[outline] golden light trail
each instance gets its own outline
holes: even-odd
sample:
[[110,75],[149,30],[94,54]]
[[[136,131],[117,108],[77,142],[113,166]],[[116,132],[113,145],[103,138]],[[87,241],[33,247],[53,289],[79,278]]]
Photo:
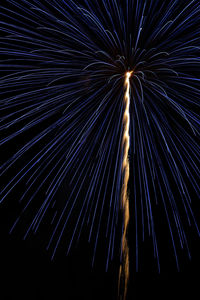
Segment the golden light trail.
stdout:
[[122,174],[123,178],[121,196],[121,203],[123,214],[123,219],[124,223],[122,239],[122,260],[119,271],[119,279],[118,292],[121,300],[125,300],[126,299],[128,279],[129,279],[129,250],[127,238],[127,231],[129,220],[129,203],[128,192],[129,170],[129,162],[128,155],[130,144],[129,128],[130,126],[130,115],[129,111],[130,107],[130,79],[132,72],[127,72],[125,75],[125,87],[124,104],[123,127],[122,149],[123,151]]

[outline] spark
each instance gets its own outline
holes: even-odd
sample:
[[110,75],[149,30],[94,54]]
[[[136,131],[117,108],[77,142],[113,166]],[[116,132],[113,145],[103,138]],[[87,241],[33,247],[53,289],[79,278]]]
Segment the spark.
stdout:
[[130,111],[129,113],[130,105],[130,79],[132,72],[126,72],[125,79],[125,87],[124,106],[125,106],[123,118],[123,125],[124,129],[122,141],[123,154],[122,173],[123,179],[121,195],[121,204],[123,213],[123,217],[124,221],[123,225],[122,246],[121,245],[122,257],[122,263],[119,270],[119,283],[118,290],[120,293],[120,289],[123,288],[123,299],[126,299],[128,279],[129,279],[129,250],[127,238],[127,232],[129,220],[129,201],[128,192],[129,170],[129,162],[128,155],[130,144],[130,138],[129,134],[130,124]]

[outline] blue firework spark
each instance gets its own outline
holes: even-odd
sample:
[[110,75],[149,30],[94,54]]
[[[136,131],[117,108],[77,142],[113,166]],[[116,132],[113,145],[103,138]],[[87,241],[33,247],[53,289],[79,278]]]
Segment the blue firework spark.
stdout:
[[[176,260],[178,267],[177,242],[189,252],[185,228],[189,225],[194,225],[199,233],[190,202],[199,198],[199,171],[198,167],[200,155],[199,142],[199,110],[200,24],[199,18],[200,8],[200,1],[161,1],[129,0],[75,1],[54,0],[50,1],[28,0],[17,1],[11,0],[0,6],[0,28],[2,35],[0,40],[1,68],[0,90],[1,96],[1,145],[8,154],[1,167],[1,175],[5,178],[2,190],[2,201],[19,186],[23,191],[20,200],[23,209],[12,228],[13,229],[26,213],[29,217],[25,238],[31,231],[35,232],[48,221],[50,236],[47,248],[52,250],[53,258],[60,243],[65,237],[66,232],[71,232],[71,238],[66,242],[67,252],[85,229],[89,228],[89,239],[93,244],[94,252],[93,263],[100,233],[105,235],[107,250],[106,267],[113,257],[120,206],[121,175],[122,154],[121,149],[124,89],[123,91],[124,75],[127,70],[135,70],[131,80],[130,127],[131,144],[129,156],[132,167],[130,177],[130,202],[134,203],[130,216],[135,219],[136,257],[136,268],[138,270],[139,242],[145,238],[146,232],[152,237],[154,253],[160,269],[155,220],[157,206],[164,208]],[[58,191],[64,187],[65,197],[60,197]]]

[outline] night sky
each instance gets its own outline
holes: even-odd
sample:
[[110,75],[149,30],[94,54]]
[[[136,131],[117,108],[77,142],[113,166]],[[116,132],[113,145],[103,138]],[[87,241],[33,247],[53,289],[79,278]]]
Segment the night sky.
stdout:
[[[114,261],[107,272],[105,272],[105,260],[99,255],[92,270],[90,256],[91,252],[90,245],[86,243],[80,243],[76,249],[67,256],[63,254],[59,254],[53,262],[45,249],[45,245],[42,241],[42,235],[38,235],[30,238],[24,241],[16,234],[8,235],[11,216],[15,214],[12,204],[1,206],[1,247],[0,251],[1,277],[1,299],[67,299],[116,299],[117,293],[118,267],[118,261]],[[148,241],[144,242],[141,257],[141,272],[135,273],[134,266],[130,263],[130,277],[128,299],[142,299],[148,296],[157,299],[164,297],[181,299],[183,297],[194,299],[198,297],[199,289],[199,275],[200,261],[199,257],[200,245],[197,235],[190,234],[190,245],[192,257],[191,261],[180,252],[178,257],[181,257],[181,271],[177,272],[173,256],[167,250],[162,252],[162,269],[160,275],[155,269],[149,249]],[[167,243],[165,237],[160,239],[160,243]],[[129,229],[129,236],[135,234]],[[130,255],[132,260],[132,251],[130,246]]]

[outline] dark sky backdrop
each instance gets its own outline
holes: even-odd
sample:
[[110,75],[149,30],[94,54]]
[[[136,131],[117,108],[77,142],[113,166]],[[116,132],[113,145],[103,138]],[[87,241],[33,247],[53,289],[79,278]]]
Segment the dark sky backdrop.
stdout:
[[[0,246],[1,286],[0,295],[2,300],[27,299],[105,299],[116,300],[118,275],[118,257],[112,262],[107,273],[105,271],[105,257],[101,253],[101,246],[99,248],[93,270],[91,267],[91,246],[87,242],[87,235],[83,235],[81,241],[72,251],[67,257],[63,249],[59,250],[53,262],[50,258],[50,253],[45,250],[46,242],[44,236],[48,231],[48,226],[43,228],[36,236],[31,235],[27,240],[23,240],[22,237],[26,220],[10,235],[8,233],[10,226],[15,219],[16,213],[19,209],[16,201],[17,189],[7,201],[1,204],[0,215],[0,228],[1,248]],[[146,238],[145,242],[141,245],[139,258],[140,268],[139,273],[135,273],[134,248],[135,231],[131,222],[129,228],[130,264],[130,277],[128,299],[142,299],[147,296],[156,299],[162,299],[165,295],[170,299],[185,297],[189,299],[196,299],[199,294],[200,246],[199,239],[196,232],[192,231],[189,234],[189,241],[192,257],[190,262],[185,253],[179,249],[178,253],[180,261],[180,272],[178,273],[176,269],[175,261],[170,244],[168,233],[163,230],[163,225],[161,219],[160,230],[157,230],[158,238],[158,244],[161,248],[160,259],[161,257],[161,274],[158,274],[152,252],[151,239]],[[104,241],[102,237],[99,243],[103,245]],[[200,209],[196,204],[196,212]]]

